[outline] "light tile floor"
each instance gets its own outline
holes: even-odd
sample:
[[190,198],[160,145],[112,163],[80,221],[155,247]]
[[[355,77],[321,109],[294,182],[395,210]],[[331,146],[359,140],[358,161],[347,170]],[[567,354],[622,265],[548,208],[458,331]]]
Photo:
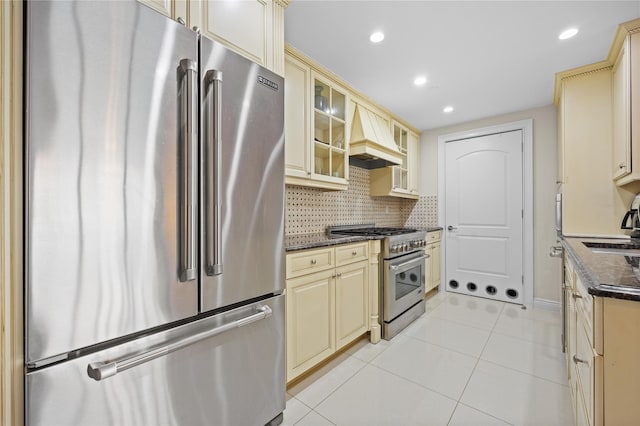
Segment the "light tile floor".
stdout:
[[561,320],[560,312],[532,309],[523,310],[516,305],[451,293],[441,292],[427,299],[427,312],[394,339],[373,345],[363,339],[323,367],[288,390],[283,425],[456,425],[573,425],[573,420],[564,357],[560,347]]

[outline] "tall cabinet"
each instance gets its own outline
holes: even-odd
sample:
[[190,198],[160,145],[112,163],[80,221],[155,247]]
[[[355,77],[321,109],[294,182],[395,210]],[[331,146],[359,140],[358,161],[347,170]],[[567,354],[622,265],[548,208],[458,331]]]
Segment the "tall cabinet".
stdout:
[[585,235],[602,236],[617,236],[621,234],[620,223],[635,194],[640,191],[640,149],[632,149],[640,144],[640,115],[631,112],[640,110],[640,53],[640,19],[620,25],[608,56],[606,60],[556,74],[556,83],[554,100],[558,108],[558,134],[559,156],[558,181],[562,196],[562,233],[567,236]]
[[560,152],[559,182],[562,193],[562,229],[564,235],[597,235],[610,236],[620,234],[620,222],[634,194],[630,191],[617,188],[612,179],[611,168],[613,153],[611,141],[613,132],[612,121],[612,67],[607,61],[561,73],[556,76],[556,103],[558,107],[558,141]]

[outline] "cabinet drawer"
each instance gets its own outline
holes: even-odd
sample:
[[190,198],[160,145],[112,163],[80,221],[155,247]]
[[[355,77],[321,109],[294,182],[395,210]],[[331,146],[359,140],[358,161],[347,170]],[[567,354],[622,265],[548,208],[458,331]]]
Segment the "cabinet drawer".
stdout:
[[429,243],[436,242],[441,240],[442,231],[431,231],[433,232],[428,232],[426,235],[426,242]]
[[339,266],[369,259],[368,258],[368,242],[364,242],[362,243],[352,244],[344,246],[340,246],[335,248],[336,254],[336,266]]
[[334,257],[334,248],[321,248],[323,249],[306,250],[286,255],[286,279],[333,268],[335,264]]

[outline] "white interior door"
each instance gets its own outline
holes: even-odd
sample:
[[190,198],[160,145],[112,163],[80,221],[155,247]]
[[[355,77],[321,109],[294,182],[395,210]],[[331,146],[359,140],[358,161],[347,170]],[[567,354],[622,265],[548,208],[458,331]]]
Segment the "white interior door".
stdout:
[[449,142],[445,143],[445,182],[446,290],[523,304],[523,132],[518,130]]

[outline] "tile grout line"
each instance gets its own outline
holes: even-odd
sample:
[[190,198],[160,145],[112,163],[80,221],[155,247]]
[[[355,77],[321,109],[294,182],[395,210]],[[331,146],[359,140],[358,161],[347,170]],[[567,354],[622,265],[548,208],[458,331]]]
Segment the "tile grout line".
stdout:
[[409,383],[416,385],[424,389],[437,394],[448,399],[452,401],[457,401],[453,398],[438,391],[434,389],[427,387],[420,383],[411,380],[405,377],[399,375],[392,371],[390,371],[382,367],[377,365],[371,364],[371,366],[378,369],[382,371],[390,374]]
[[[503,301],[503,304],[498,315],[497,314],[496,320],[482,349],[479,355],[476,359],[476,362],[467,380],[454,409],[447,423],[447,426],[451,421],[460,402],[465,393],[469,383],[475,372],[478,364],[479,363],[493,332],[498,321],[504,310],[505,305]],[[474,409],[488,415],[508,424],[512,424],[511,423],[495,416],[484,412],[473,407],[462,404],[466,406]]]
[[481,360],[483,361],[494,365],[511,371],[519,373],[553,384],[560,386],[567,387],[568,389],[569,385],[567,384],[562,384],[546,378],[542,377],[510,367],[506,366],[490,360],[482,359]]

